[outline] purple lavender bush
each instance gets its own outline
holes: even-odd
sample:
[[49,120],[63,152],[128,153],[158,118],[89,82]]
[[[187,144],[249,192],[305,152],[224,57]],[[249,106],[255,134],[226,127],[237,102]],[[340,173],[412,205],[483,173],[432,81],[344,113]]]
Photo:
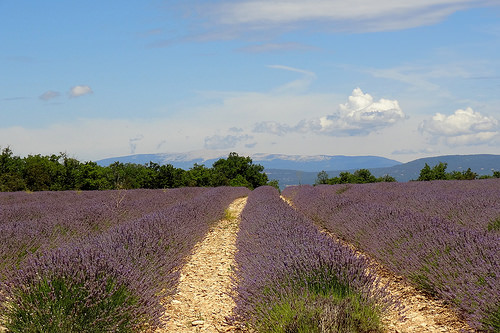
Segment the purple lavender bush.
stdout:
[[[282,194],[292,200],[295,207],[320,225],[369,254],[394,272],[402,275],[433,296],[440,297],[458,308],[473,328],[497,332],[500,328],[500,277],[499,234],[484,229],[488,220],[498,212],[498,201],[490,198],[498,197],[498,180],[457,181],[398,184],[384,184],[317,186],[304,186],[287,189]],[[466,203],[475,209],[476,213],[461,206]],[[475,195],[481,187],[486,194]],[[440,208],[440,199],[445,203]]]
[[32,255],[36,253],[42,253],[71,241],[94,234],[99,234],[114,226],[162,208],[170,206],[183,201],[189,200],[207,190],[199,188],[184,188],[168,190],[147,190],[68,192],[0,193],[0,270],[0,280],[6,279],[9,274],[22,266],[23,262]]
[[179,277],[179,269],[184,263],[192,248],[206,233],[214,222],[223,217],[225,208],[235,199],[248,194],[249,189],[221,187],[203,191],[192,199],[159,209],[143,216],[117,224],[100,233],[76,239],[52,250],[31,256],[21,269],[16,270],[11,278],[0,284],[0,313],[4,313],[1,324],[11,332],[134,332],[157,327],[164,310],[160,300],[173,293]]
[[242,219],[237,240],[236,271],[234,281],[235,321],[247,323],[250,328],[260,332],[376,332],[381,330],[379,313],[392,304],[383,290],[378,288],[376,278],[366,271],[367,263],[362,259],[355,256],[352,251],[318,231],[311,221],[295,211],[280,198],[277,189],[270,187],[259,187],[252,192],[242,213]]

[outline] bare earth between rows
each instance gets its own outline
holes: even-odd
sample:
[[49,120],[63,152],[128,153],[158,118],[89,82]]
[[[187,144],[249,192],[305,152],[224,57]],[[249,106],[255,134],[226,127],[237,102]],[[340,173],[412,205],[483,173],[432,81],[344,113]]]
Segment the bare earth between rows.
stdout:
[[232,332],[237,331],[235,327],[228,325],[225,318],[230,316],[235,305],[230,295],[231,287],[231,275],[236,249],[236,239],[239,228],[240,215],[246,203],[247,198],[238,198],[228,208],[229,215],[235,218],[223,219],[210,229],[206,237],[194,247],[192,257],[182,269],[177,292],[172,298],[166,301],[166,318],[164,327],[156,332]]
[[[335,235],[324,229],[320,231],[327,234],[338,242],[350,248],[355,252],[357,256],[362,257],[368,260],[370,266],[370,270],[379,278],[380,285],[387,287],[387,291],[397,300],[401,303],[402,309],[398,310],[395,309],[387,313],[383,314],[383,321],[387,330],[386,332],[393,333],[420,332],[424,333],[437,332],[473,332],[473,330],[448,306],[442,301],[432,299],[412,286],[401,276],[396,275],[380,264],[368,255],[357,249],[352,245],[340,239]],[[292,203],[282,196],[283,200],[293,207]]]
[[[196,245],[189,261],[182,269],[180,281],[176,294],[165,302],[165,315],[164,326],[157,333],[170,332],[233,332],[241,330],[227,323],[226,318],[230,316],[235,305],[230,295],[231,291],[231,275],[233,270],[236,238],[239,228],[240,215],[246,203],[246,198],[241,198],[234,201],[228,208],[230,215],[235,218],[221,220],[210,230],[205,239]],[[442,302],[431,299],[408,284],[404,278],[395,275],[369,257],[350,246],[360,256],[367,257],[371,264],[371,268],[380,278],[381,283],[388,286],[388,291],[402,303],[403,308],[402,313],[395,311],[384,314],[383,320],[389,333],[417,332],[455,332],[472,331],[469,326]],[[339,241],[335,236],[323,231]]]

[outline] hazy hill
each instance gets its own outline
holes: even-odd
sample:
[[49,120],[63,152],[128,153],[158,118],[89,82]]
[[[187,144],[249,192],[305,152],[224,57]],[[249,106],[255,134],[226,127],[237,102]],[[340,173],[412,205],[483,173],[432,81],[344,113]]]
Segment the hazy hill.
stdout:
[[[382,168],[389,167],[401,164],[400,162],[382,157],[374,156],[311,155],[313,156],[301,155],[269,154],[254,154],[250,156],[255,164],[263,165],[267,169],[282,169],[299,170],[309,172],[318,172],[322,170],[338,170],[362,168]],[[117,161],[124,163],[128,163],[145,164],[151,161],[160,164],[171,164],[175,167],[186,169],[191,168],[195,163],[202,164],[209,167],[216,161],[221,158],[226,158],[230,152],[225,153],[216,151],[205,150],[185,153],[163,154],[140,154],[110,158],[97,161],[98,164],[105,166]]]
[[480,175],[491,175],[493,170],[500,170],[500,155],[482,154],[477,154],[473,155],[446,155],[434,157],[423,158],[399,165],[386,168],[376,168],[370,171],[377,176],[387,174],[391,175],[401,182],[408,181],[419,177],[420,170],[424,167],[426,162],[431,167],[441,162],[447,163],[447,172],[456,171],[462,172],[470,168],[474,172]]
[[[500,170],[500,155],[480,154],[475,155],[447,155],[432,157],[418,159],[407,163],[395,165],[390,167],[376,168],[367,167],[377,178],[387,174],[395,177],[398,182],[406,182],[419,177],[420,170],[427,164],[432,167],[440,162],[447,163],[447,172],[456,171],[464,171],[470,168],[474,172],[480,175],[492,175],[492,170]],[[320,170],[313,172],[304,172],[299,170],[265,169],[270,179],[275,179],[279,180],[281,188],[287,185],[304,184],[313,184],[317,178],[317,174]],[[338,176],[340,172],[345,171],[352,172],[362,167],[355,167],[357,168],[338,170],[331,170],[323,169],[332,177]]]
[[[338,176],[339,172],[346,171],[352,172],[361,168],[369,169],[376,178],[387,174],[395,177],[398,182],[404,182],[418,178],[420,171],[426,163],[431,167],[441,162],[448,164],[447,171],[463,171],[469,168],[480,175],[491,175],[493,170],[500,170],[500,155],[481,154],[473,155],[446,155],[419,159],[406,163],[401,163],[397,161],[381,157],[373,156],[311,155],[259,154],[249,155],[255,164],[260,164],[264,166],[269,178],[278,180],[281,187],[300,184],[313,184],[319,171],[325,170],[332,177]],[[127,163],[145,164],[151,161],[160,164],[171,164],[178,168],[189,169],[196,163],[209,167],[220,158],[226,158],[230,152],[204,150],[185,153],[169,154],[138,154],[105,159],[97,161],[100,165],[106,166],[116,161]]]

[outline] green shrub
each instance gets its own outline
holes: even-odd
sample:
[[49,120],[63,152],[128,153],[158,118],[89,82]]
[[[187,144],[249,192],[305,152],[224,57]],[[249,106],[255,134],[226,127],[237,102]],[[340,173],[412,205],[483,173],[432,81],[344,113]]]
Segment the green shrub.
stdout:
[[30,332],[52,332],[56,333],[79,332],[130,332],[137,318],[132,317],[125,309],[134,304],[136,300],[125,286],[117,286],[113,280],[109,279],[105,283],[105,291],[108,297],[97,299],[93,298],[84,284],[80,283],[75,283],[71,280],[59,277],[53,277],[49,279],[42,278],[36,283],[26,286],[22,286],[16,289],[17,302],[10,304],[7,308],[7,313],[4,314],[5,326],[9,332],[25,333]]
[[312,333],[335,332],[381,332],[381,326],[379,314],[374,306],[366,305],[358,295],[351,293],[342,297],[338,295],[327,295],[310,293],[303,295],[293,294],[280,301],[264,313],[256,328],[258,332],[289,333]]
[[500,216],[490,221],[487,227],[488,231],[500,231]]

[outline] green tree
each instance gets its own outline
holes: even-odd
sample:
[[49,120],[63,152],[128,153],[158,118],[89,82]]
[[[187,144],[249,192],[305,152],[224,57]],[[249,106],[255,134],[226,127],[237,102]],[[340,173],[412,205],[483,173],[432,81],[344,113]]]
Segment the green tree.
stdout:
[[424,168],[421,169],[419,177],[417,180],[420,181],[442,180],[444,180],[448,178],[448,176],[446,172],[447,164],[447,163],[438,162],[440,163],[431,168],[426,162]]
[[213,183],[214,178],[213,175],[213,170],[205,167],[203,164],[199,164],[195,163],[192,168],[187,171],[184,178],[185,178],[184,182],[187,186],[196,187],[207,187],[214,186]]
[[108,181],[112,186],[113,189],[132,189],[139,188],[145,183],[147,183],[147,171],[145,166],[137,164],[131,163],[122,163],[117,161],[109,165],[106,169],[106,176]]
[[23,178],[22,171],[23,165],[23,161],[19,156],[14,156],[12,151],[9,146],[2,149],[0,156],[0,191],[20,191],[26,189],[26,184]]
[[323,171],[319,173],[315,184],[328,184],[332,185],[337,184],[343,184],[354,183],[358,184],[380,182],[396,182],[395,178],[388,175],[383,175],[385,176],[377,178],[367,169],[357,169],[353,174],[346,171],[340,172],[338,177],[328,178],[328,175]]
[[359,183],[372,183],[377,182],[377,181],[376,177],[372,175],[370,171],[367,169],[358,169],[360,170],[356,170],[353,175],[355,177],[354,182]]
[[416,180],[420,181],[441,180],[471,180],[479,178],[489,178],[483,176],[479,177],[477,173],[473,172],[469,167],[466,171],[458,172],[460,171],[453,171],[449,173],[446,173],[447,163],[440,162],[440,163],[431,168],[426,162],[425,167],[421,169],[419,178]]
[[27,185],[27,189],[33,191],[42,191],[52,189],[59,189],[53,184],[57,172],[55,167],[54,158],[57,162],[58,158],[54,155],[50,157],[38,155],[28,155],[24,160],[23,177]]
[[421,169],[420,172],[419,178],[416,180],[421,181],[428,181],[433,180],[433,178],[432,171],[430,167],[426,162],[424,168]]
[[271,179],[273,180],[268,181],[267,185],[270,186],[271,186],[279,190],[280,192],[279,181],[275,179]]
[[185,175],[186,171],[179,168],[175,168],[172,164],[163,165],[159,165],[155,163],[151,162],[148,167],[152,172],[151,180],[151,184],[149,188],[177,188],[185,185]]
[[90,161],[82,164],[79,167],[75,189],[84,190],[103,190],[112,189],[113,187],[108,178],[105,167],[100,166],[95,162]]
[[61,153],[60,158],[60,162],[63,168],[59,168],[58,182],[59,182],[61,189],[66,190],[70,190],[77,189],[79,176],[80,173],[81,163],[77,160],[73,158],[69,158],[65,153]]
[[316,179],[315,184],[315,185],[324,184],[328,184],[329,178],[329,176],[327,172],[323,170],[324,171],[319,172]]
[[445,180],[448,178],[447,175],[446,171],[447,167],[447,163],[444,163],[440,162],[440,163],[436,165],[433,167],[432,172],[434,179],[439,180]]
[[377,181],[382,182],[397,182],[396,178],[387,174],[383,176],[378,178]]
[[268,177],[264,172],[264,166],[253,164],[251,157],[243,157],[234,152],[229,154],[228,159],[220,159],[214,163],[212,167],[214,174],[214,181],[213,186],[230,185],[233,183],[242,183],[241,178],[245,179],[246,187],[253,189],[260,186],[266,185],[268,181]]

